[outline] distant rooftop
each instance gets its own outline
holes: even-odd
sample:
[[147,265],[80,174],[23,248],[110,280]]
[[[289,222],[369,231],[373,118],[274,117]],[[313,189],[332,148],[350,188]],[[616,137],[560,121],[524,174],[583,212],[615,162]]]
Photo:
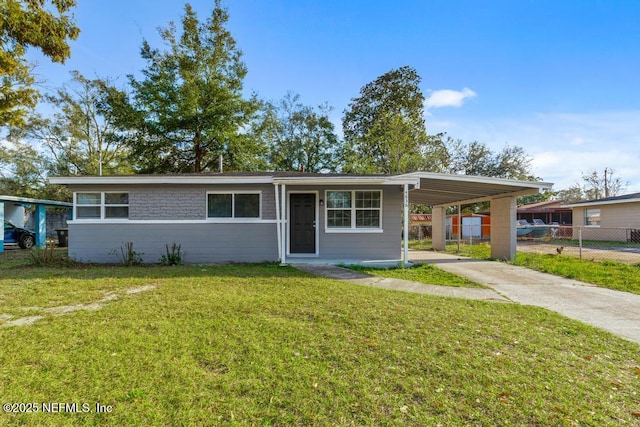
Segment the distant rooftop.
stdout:
[[633,202],[640,202],[640,193],[632,193],[624,195],[592,200],[586,201],[577,202],[565,205],[563,207],[574,207],[595,205],[608,204],[624,203]]

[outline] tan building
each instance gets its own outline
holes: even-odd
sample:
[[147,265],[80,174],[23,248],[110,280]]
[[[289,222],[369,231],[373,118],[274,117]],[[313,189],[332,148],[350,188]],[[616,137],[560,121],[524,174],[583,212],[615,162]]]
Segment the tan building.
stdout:
[[572,208],[573,212],[574,239],[578,238],[577,232],[582,231],[582,239],[587,240],[630,241],[640,243],[640,193],[634,193],[625,195],[564,205],[564,207]]

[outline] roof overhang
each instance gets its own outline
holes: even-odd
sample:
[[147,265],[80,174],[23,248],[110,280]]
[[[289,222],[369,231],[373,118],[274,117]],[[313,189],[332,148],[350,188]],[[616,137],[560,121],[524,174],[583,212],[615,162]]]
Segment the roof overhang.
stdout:
[[269,184],[292,185],[394,185],[409,186],[410,190],[409,194],[410,202],[435,206],[447,206],[479,202],[502,197],[518,196],[537,193],[551,188],[552,184],[544,182],[521,181],[475,176],[421,172],[399,175],[337,175],[325,174],[282,176],[266,174],[218,175],[138,175],[116,176],[83,176],[53,177],[49,178],[49,183],[64,185],[137,185],[145,184],[166,185],[197,184]]
[[282,176],[262,175],[139,175],[115,176],[82,176],[50,177],[49,182],[53,184],[66,185],[124,185],[157,184],[268,184],[303,185],[401,185],[408,184],[414,186],[419,184],[417,178],[397,176],[368,175],[332,175]]
[[124,175],[122,176],[80,176],[50,177],[49,182],[53,184],[66,185],[128,185],[163,184],[167,185],[172,184],[223,184],[242,183],[251,184],[266,183],[268,184],[273,182],[273,177],[264,175],[252,176],[243,176],[223,175],[219,176],[209,175]]
[[409,194],[410,202],[434,206],[450,206],[475,203],[503,197],[516,197],[529,194],[533,194],[551,189],[552,184],[545,182],[523,181],[475,176],[421,172],[417,172],[398,176],[396,178],[411,178],[418,179],[419,183]]
[[291,177],[273,177],[273,184],[300,185],[310,185],[314,184],[321,185],[407,185],[415,186],[419,185],[419,180],[413,177],[397,176],[370,176],[362,175],[346,176],[334,175],[336,176],[326,175],[327,176]]

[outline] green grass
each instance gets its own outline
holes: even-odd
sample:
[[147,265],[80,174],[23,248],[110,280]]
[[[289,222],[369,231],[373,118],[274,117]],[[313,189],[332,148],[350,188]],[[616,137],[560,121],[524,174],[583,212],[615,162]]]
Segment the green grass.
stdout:
[[394,278],[423,283],[436,285],[458,287],[481,288],[487,288],[485,286],[447,272],[440,269],[432,265],[424,264],[420,264],[407,268],[400,267],[388,268],[376,268],[354,265],[347,268],[367,274],[384,277]]
[[607,260],[599,262],[579,259],[567,256],[558,256],[546,254],[538,254],[523,252],[518,252],[514,264],[557,275],[594,284],[611,289],[640,294],[640,265],[631,265]]
[[[20,313],[22,309],[45,317],[31,326],[0,328],[0,392],[3,402],[59,402],[113,405],[112,413],[0,414],[0,425],[412,425],[640,425],[640,346],[546,310],[516,305],[452,299],[372,288],[313,277],[289,268],[272,265],[141,267],[8,268],[0,259],[0,313]],[[62,316],[45,313],[43,308],[98,300],[108,293],[120,295],[98,311],[78,311]],[[156,285],[154,290],[128,295],[125,290],[142,285]]]
[[[593,284],[606,288],[640,294],[640,264],[631,265],[608,260],[602,261],[594,261],[575,258],[569,256],[531,253],[527,252],[517,252],[516,257],[512,264]],[[462,245],[459,252],[465,256],[480,259],[491,259],[490,246],[483,244],[476,245]],[[431,249],[430,241],[411,241],[411,249]],[[447,244],[447,252],[454,254],[458,253],[458,248],[456,244]]]

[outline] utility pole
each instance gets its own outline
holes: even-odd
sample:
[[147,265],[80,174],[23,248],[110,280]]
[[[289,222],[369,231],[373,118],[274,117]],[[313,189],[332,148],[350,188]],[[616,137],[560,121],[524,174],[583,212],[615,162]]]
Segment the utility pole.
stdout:
[[604,174],[604,186],[605,198],[608,198],[609,196],[608,174],[608,169],[609,168],[605,167]]
[[102,151],[99,147],[98,152],[98,156],[99,166],[98,175],[101,176],[102,176]]

